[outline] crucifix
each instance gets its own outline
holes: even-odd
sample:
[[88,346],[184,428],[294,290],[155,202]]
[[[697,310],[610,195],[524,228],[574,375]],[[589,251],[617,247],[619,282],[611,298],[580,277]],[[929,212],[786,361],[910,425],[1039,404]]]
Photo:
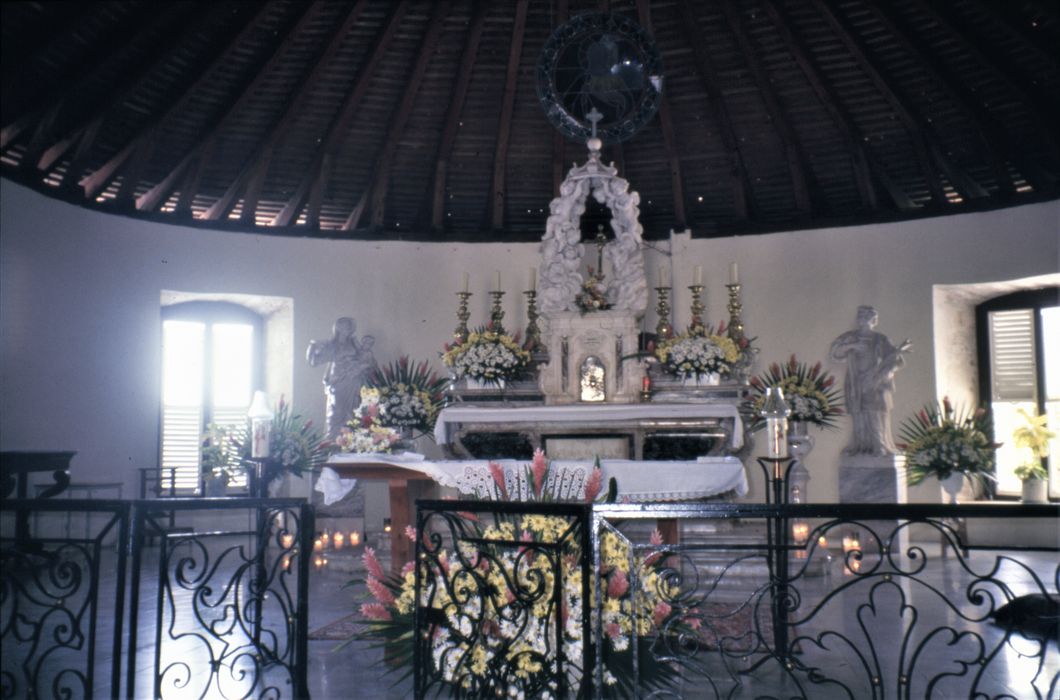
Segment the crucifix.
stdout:
[[597,276],[602,279],[603,261],[603,253],[607,239],[604,233],[604,225],[598,225],[598,231],[594,240],[597,248]]
[[604,115],[597,110],[594,106],[590,112],[586,116],[592,125],[591,138],[597,138],[597,125],[599,121],[603,119]]

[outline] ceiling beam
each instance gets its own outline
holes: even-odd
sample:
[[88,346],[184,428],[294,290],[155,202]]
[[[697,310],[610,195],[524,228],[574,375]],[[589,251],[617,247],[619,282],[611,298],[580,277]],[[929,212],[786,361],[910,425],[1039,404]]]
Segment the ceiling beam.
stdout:
[[[189,164],[199,162],[199,171],[190,184],[195,188],[217,140],[222,132],[237,115],[241,114],[245,106],[260,93],[261,89],[273,77],[273,73],[295,41],[310,23],[323,9],[320,1],[302,6],[303,13],[298,22],[293,24],[268,58],[254,73],[253,77],[230,103],[220,118],[216,120],[208,130],[197,139],[195,144],[159,183],[138,198],[137,209],[144,211],[153,211],[166,199]],[[182,197],[184,205],[188,205],[189,199]]]
[[[133,96],[147,76],[160,69],[178,48],[215,21],[213,14],[193,8],[192,12],[187,12],[188,6],[180,3],[163,4],[149,26],[138,32],[156,37],[146,52],[136,60],[132,72],[119,74],[117,81],[109,74],[104,74],[107,63],[100,64],[84,78],[85,82],[101,82],[109,87],[105,96],[96,96],[94,103],[86,103],[83,95],[75,89],[69,91],[51,107],[49,116],[42,118],[42,124],[48,124],[48,128],[38,128],[27,146],[21,167],[38,171],[46,171],[87,132],[98,133],[98,129],[89,129],[93,124],[103,121]],[[66,181],[77,180],[69,174],[84,169],[84,160],[79,164],[67,168],[63,176]],[[59,134],[54,127],[59,121],[58,116],[65,111],[69,116],[65,120],[66,124],[59,125]],[[101,80],[100,75],[107,75],[107,80]],[[219,7],[228,9],[227,4]]]
[[[429,19],[427,28],[418,48],[416,63],[406,82],[406,87],[396,114],[391,118],[386,140],[371,169],[372,181],[368,189],[371,193],[371,226],[382,227],[384,223],[386,198],[393,165],[393,156],[401,137],[404,133],[423,79],[427,69],[433,58],[451,3],[447,0],[442,0],[435,3],[433,13]],[[352,213],[343,226],[345,232],[359,227],[361,213],[354,219]]]
[[687,45],[691,48],[697,72],[705,92],[723,143],[730,165],[734,209],[737,219],[744,220],[751,218],[753,209],[751,189],[745,164],[739,149],[739,142],[720,87],[715,78],[716,73],[711,59],[707,53],[702,30],[689,1],[681,0],[682,19],[681,23]]
[[[877,196],[872,183],[872,174],[870,167],[875,161],[863,146],[863,136],[851,117],[814,63],[803,41],[790,30],[791,24],[772,0],[761,0],[778,34],[817,96],[820,103],[829,114],[833,123],[842,134],[851,155],[851,163],[863,208],[871,211],[878,208]],[[910,201],[902,192],[900,197],[892,196],[892,200],[899,209],[903,208],[900,201]],[[884,172],[882,167],[875,167],[877,174]],[[879,178],[882,185],[885,178]]]
[[128,49],[129,37],[134,34],[141,21],[140,15],[150,13],[155,16],[158,11],[150,2],[137,5],[126,5],[132,8],[116,21],[104,23],[105,33],[88,43],[72,37],[83,30],[83,23],[78,22],[60,35],[53,36],[45,47],[38,52],[36,56],[48,56],[53,47],[59,47],[59,54],[68,51],[70,46],[87,45],[87,53],[71,58],[74,62],[65,76],[42,81],[34,72],[32,58],[22,70],[12,71],[17,80],[11,84],[23,89],[19,91],[5,85],[5,108],[14,112],[5,114],[5,123],[0,131],[0,148],[7,147],[29,124],[41,122],[40,115],[67,99],[85,79]]
[[242,192],[244,201],[241,219],[245,222],[253,222],[260,197],[273,155],[279,142],[286,134],[294,118],[301,113],[307,96],[317,87],[323,73],[330,64],[364,11],[366,4],[365,0],[361,0],[350,9],[342,22],[335,23],[331,32],[319,45],[319,51],[315,59],[308,63],[308,73],[299,80],[297,91],[285,101],[286,106],[282,114],[273,122],[268,131],[258,142],[236,176],[223,193],[203,214],[203,220],[218,220],[228,215]]
[[763,64],[756,47],[752,45],[741,9],[733,6],[732,0],[723,0],[720,4],[727,23],[749,65],[757,87],[783,146],[791,180],[796,210],[804,217],[811,216],[813,208],[811,193],[819,190],[815,182],[802,146],[791,124],[790,116],[783,107]]
[[164,112],[141,126],[137,134],[128,141],[125,147],[90,174],[81,179],[79,184],[83,189],[85,198],[91,199],[102,190],[132,153],[139,142],[149,142],[155,128],[175,114],[182,113],[195,96],[212,80],[214,72],[226,61],[233,48],[247,40],[255,32],[258,22],[269,12],[269,6],[263,5],[252,19],[244,26],[235,39],[218,47],[209,65],[190,86],[166,108]]
[[[685,205],[685,196],[682,172],[670,108],[666,94],[662,93],[659,100],[658,112],[670,176],[673,203],[674,229],[685,230],[688,226],[688,220]],[[650,8],[648,0],[637,0],[638,18],[641,25],[649,34],[654,35]]]
[[320,139],[308,169],[301,179],[294,194],[274,219],[272,226],[290,226],[295,220],[304,203],[308,203],[305,222],[309,228],[318,228],[320,208],[323,198],[323,190],[330,172],[330,160],[337,151],[339,145],[346,136],[350,122],[355,115],[380,62],[388,49],[408,8],[408,0],[402,0],[398,3],[391,5],[389,17],[384,20],[382,31],[378,34],[369,50],[364,65],[359,67],[353,88],[348,92],[326,131]]
[[1013,76],[1006,59],[993,49],[992,42],[971,35],[972,30],[967,23],[955,14],[949,6],[949,2],[938,2],[934,0],[920,0],[918,6],[930,15],[932,20],[960,42],[969,56],[994,75],[997,80],[1008,87],[1026,110],[1038,133],[1048,148],[1051,158],[1060,158],[1060,146],[1054,133],[1060,117],[1039,99],[1032,86],[1027,85],[1021,72]]
[[[1013,145],[1007,131],[989,113],[965,83],[965,79],[942,62],[920,37],[917,32],[904,21],[893,7],[885,8],[884,4],[866,3],[865,6],[873,15],[910,54],[916,58],[918,64],[961,110],[962,114],[968,118],[976,132],[985,150],[999,188],[1004,195],[1014,194],[1013,183],[1005,163],[1006,156],[1021,161],[1020,150]],[[987,192],[980,187],[972,194],[977,197],[989,196]],[[1004,155],[999,148],[1000,143],[1008,146]]]
[[427,188],[430,194],[431,210],[430,226],[435,232],[443,229],[445,218],[445,193],[447,185],[448,165],[467,94],[483,31],[487,5],[486,0],[478,0],[474,3],[473,14],[467,40],[464,46],[458,71],[455,76],[455,83],[450,92],[451,98],[447,108],[445,122],[436,152],[435,165],[432,187]]
[[490,200],[492,213],[491,220],[491,229],[498,230],[503,227],[506,201],[506,169],[509,146],[511,123],[521,59],[529,0],[518,0],[512,27],[512,35],[508,59],[505,86],[497,133]]

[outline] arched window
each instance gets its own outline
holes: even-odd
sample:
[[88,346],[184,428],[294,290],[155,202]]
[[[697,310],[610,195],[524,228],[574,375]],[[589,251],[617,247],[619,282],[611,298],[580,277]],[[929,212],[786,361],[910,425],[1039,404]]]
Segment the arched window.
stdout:
[[[1014,430],[1026,423],[1019,410],[1048,416],[1048,428],[1060,434],[1060,289],[1054,288],[1023,291],[992,299],[976,307],[978,340],[980,396],[988,399],[992,415],[995,441],[1003,444],[997,451],[997,495],[1018,496],[1022,486],[1014,471],[1029,457],[1027,450],[1016,448],[1012,435]],[[1060,498],[1060,440],[1053,439],[1050,446],[1051,459],[1046,458],[1044,465],[1049,472],[1049,493],[1052,498]]]
[[264,387],[263,360],[264,340],[262,316],[244,307],[230,302],[193,301],[162,307],[162,387],[160,463],[164,484],[169,485],[172,468],[176,489],[189,492],[198,489],[200,483],[201,439],[205,427],[211,423],[228,426],[245,424],[246,414],[254,391]]

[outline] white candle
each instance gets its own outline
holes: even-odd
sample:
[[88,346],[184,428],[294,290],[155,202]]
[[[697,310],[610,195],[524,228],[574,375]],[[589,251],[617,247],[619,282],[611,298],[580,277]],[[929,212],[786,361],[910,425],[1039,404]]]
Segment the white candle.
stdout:
[[536,291],[536,281],[537,273],[536,268],[530,266],[529,271],[529,284],[528,291]]
[[738,266],[737,262],[731,262],[729,266],[729,283],[734,285],[739,283]]
[[465,294],[469,292],[469,273],[464,271],[463,276],[463,286],[462,290]]
[[666,266],[660,264],[659,268],[658,275],[659,282],[658,283],[660,287],[668,287],[667,281]]
[[495,283],[494,285],[495,291],[501,291],[501,274],[498,269],[495,273]]
[[694,279],[693,284],[698,286],[702,284],[702,266],[696,265],[694,268]]

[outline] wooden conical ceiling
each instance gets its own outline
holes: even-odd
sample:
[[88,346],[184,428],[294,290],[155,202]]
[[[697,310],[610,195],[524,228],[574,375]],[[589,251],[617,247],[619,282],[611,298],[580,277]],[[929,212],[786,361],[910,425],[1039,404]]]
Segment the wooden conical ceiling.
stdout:
[[632,139],[604,151],[641,195],[642,220],[648,240],[688,227],[697,236],[722,236],[882,221],[980,210],[1057,198],[1060,169],[1060,15],[1054,2],[1023,0],[636,0],[388,1],[117,0],[104,2],[3,2],[0,158],[3,176],[59,199],[114,213],[189,225],[284,235],[440,241],[539,240],[551,200],[571,163],[585,160],[584,145],[565,141],[549,124],[538,101],[534,71],[543,45],[555,28],[579,12],[604,11],[628,15],[654,36],[662,55],[666,86],[659,113]]

